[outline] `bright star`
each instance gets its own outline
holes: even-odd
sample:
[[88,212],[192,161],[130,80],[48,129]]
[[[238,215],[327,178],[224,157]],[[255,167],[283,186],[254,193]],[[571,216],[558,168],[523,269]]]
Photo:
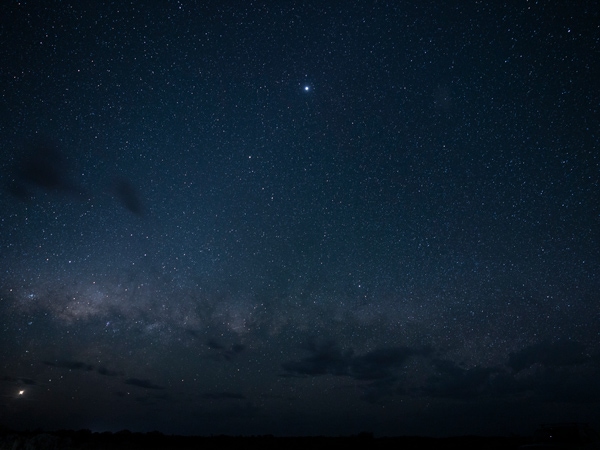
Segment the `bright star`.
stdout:
[[24,396],[25,391],[24,390],[20,390],[18,393],[18,395],[22,396],[23,394]]
[[307,92],[310,90],[310,86],[306,85],[304,87],[304,91]]

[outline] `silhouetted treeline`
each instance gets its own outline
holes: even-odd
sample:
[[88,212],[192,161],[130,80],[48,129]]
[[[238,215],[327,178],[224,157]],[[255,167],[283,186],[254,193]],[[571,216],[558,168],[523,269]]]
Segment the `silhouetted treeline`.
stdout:
[[471,436],[440,438],[434,438],[414,436],[396,437],[383,437],[375,438],[372,433],[364,432],[353,436],[331,437],[318,436],[314,437],[276,437],[271,435],[261,436],[188,436],[165,435],[159,432],[137,433],[125,430],[114,433],[106,432],[94,433],[89,430],[62,430],[53,432],[33,431],[0,431],[0,450],[8,449],[15,450],[30,448],[45,450],[56,449],[70,450],[83,449],[92,450],[115,449],[139,450],[160,449],[228,449],[247,448],[264,450],[287,449],[295,450],[310,449],[355,448],[407,450],[437,449],[454,450],[485,449],[490,450],[515,449],[528,442],[530,438],[518,437],[487,437]]

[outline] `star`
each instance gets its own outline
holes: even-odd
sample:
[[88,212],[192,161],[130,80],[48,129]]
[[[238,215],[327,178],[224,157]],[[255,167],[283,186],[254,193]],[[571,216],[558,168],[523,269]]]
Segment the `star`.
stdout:
[[303,89],[304,89],[305,92],[309,92],[310,90],[310,86],[306,85],[305,85]]
[[24,395],[25,391],[24,390],[20,390],[18,393],[19,397],[20,396]]

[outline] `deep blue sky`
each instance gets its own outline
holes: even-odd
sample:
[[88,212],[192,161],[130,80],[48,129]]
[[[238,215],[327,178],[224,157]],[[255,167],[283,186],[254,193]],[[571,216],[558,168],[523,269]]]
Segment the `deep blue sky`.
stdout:
[[596,2],[430,2],[418,0],[381,2],[55,2],[5,2],[0,8],[0,396],[1,424],[22,428],[156,431],[190,434],[348,434],[369,430],[378,435],[419,434],[431,435],[528,433],[544,421],[586,421],[599,426],[600,378],[600,136],[600,10]]

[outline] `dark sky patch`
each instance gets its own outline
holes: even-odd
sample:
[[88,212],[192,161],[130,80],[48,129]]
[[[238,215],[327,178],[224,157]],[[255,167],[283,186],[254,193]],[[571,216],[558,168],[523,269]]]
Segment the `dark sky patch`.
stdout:
[[158,385],[149,380],[145,379],[131,378],[127,378],[124,382],[128,385],[134,386],[146,389],[155,390],[162,390],[166,388],[163,386]]

